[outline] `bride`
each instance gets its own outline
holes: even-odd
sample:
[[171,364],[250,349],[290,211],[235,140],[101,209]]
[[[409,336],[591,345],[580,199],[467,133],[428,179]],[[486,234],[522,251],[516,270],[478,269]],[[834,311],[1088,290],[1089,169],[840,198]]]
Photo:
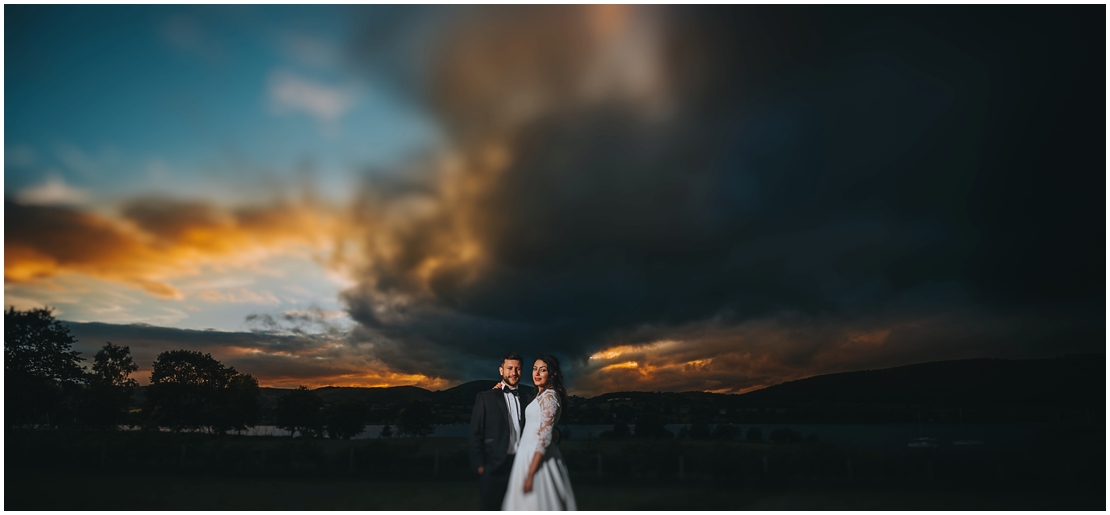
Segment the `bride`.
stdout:
[[534,383],[538,390],[536,397],[527,407],[525,413],[525,425],[518,444],[515,460],[510,473],[509,484],[502,506],[502,510],[573,510],[577,509],[567,470],[558,446],[552,444],[553,428],[558,421],[567,396],[559,363],[554,356],[544,355],[535,361],[532,374]]

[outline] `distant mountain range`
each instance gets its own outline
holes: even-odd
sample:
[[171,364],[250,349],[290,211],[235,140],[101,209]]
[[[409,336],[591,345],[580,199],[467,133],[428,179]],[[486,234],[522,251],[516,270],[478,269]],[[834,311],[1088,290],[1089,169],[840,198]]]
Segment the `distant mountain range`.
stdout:
[[1041,359],[973,359],[932,362],[881,369],[829,374],[787,382],[740,395],[726,395],[698,392],[673,393],[631,392],[608,393],[583,401],[576,416],[590,421],[631,419],[653,412],[669,423],[685,423],[700,420],[712,423],[866,423],[910,422],[920,419],[936,422],[1030,422],[1095,421],[1105,419],[1106,354],[1087,354]]
[[1106,354],[1092,355],[1070,355],[1056,358],[1015,360],[997,359],[974,359],[933,362],[881,369],[822,375],[784,383],[739,396],[746,405],[778,406],[826,403],[895,404],[929,405],[959,407],[1012,405],[1017,406],[1105,406]]
[[[357,399],[372,405],[407,404],[417,400],[423,400],[435,404],[446,405],[463,403],[472,405],[478,392],[492,388],[498,382],[494,380],[476,380],[441,391],[431,391],[415,386],[381,387],[366,388],[360,387],[338,387],[330,386],[313,389],[327,404],[340,400]],[[269,388],[261,388],[264,405],[274,401],[279,397],[290,391],[290,389]]]
[[[858,422],[900,421],[924,409],[956,411],[994,413],[982,421],[1012,420],[1018,412],[1022,420],[1030,419],[1028,413],[1053,413],[1058,419],[1062,408],[1074,413],[1105,413],[1106,357],[1104,353],[1041,359],[976,359],[940,361],[873,370],[828,374],[787,382],[744,394],[719,394],[703,392],[610,392],[590,398],[575,398],[566,413],[568,423],[613,423],[614,419],[632,422],[650,412],[670,423],[687,423],[700,418],[715,422],[801,421]],[[492,388],[496,380],[475,380],[438,392],[412,386],[369,388],[347,387],[324,387],[313,390],[327,403],[352,397],[363,401],[378,413],[377,419],[388,420],[414,401],[421,400],[433,405],[440,423],[461,423],[468,420],[476,393]],[[266,413],[288,389],[261,388],[263,409]]]
[[[696,392],[677,393],[677,395],[736,397],[744,405],[763,407],[791,406],[818,403],[911,404],[959,406],[1000,405],[1082,405],[1094,402],[1105,404],[1106,354],[1091,354],[1042,359],[976,359],[941,361],[888,368],[821,375],[783,383],[755,391],[737,395]],[[324,387],[313,390],[327,402],[348,398],[357,398],[375,404],[406,402],[421,399],[440,404],[471,403],[478,392],[492,388],[495,380],[475,380],[441,391],[431,391],[413,386],[373,388],[341,387]],[[611,392],[594,397],[602,399],[619,398],[642,399],[672,394],[652,392]],[[264,396],[275,398],[289,390],[263,387]]]

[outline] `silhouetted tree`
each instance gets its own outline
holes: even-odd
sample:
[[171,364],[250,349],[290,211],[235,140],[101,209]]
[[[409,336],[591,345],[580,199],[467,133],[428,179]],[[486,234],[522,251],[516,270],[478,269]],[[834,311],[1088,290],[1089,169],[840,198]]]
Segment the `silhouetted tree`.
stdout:
[[324,420],[322,412],[323,400],[314,392],[303,386],[299,387],[277,399],[275,412],[276,426],[294,433],[299,432],[304,437],[318,436],[323,432]]
[[779,444],[798,443],[802,441],[802,435],[799,433],[789,428],[783,427],[772,430],[769,439],[773,442]]
[[727,423],[716,424],[713,434],[713,439],[720,440],[733,440],[740,435],[740,428]]
[[257,380],[250,374],[236,374],[232,378],[226,391],[224,412],[227,416],[226,425],[230,430],[241,431],[258,424],[261,417],[261,407],[259,402],[260,390]]
[[712,434],[708,424],[704,422],[697,422],[690,425],[689,437],[694,440],[707,440],[711,438]]
[[79,362],[83,360],[71,347],[76,341],[65,325],[54,319],[51,308],[36,308],[25,311],[18,311],[11,307],[5,313],[5,418],[9,426],[28,424],[58,423],[58,413],[66,396],[76,392],[85,379]]
[[630,431],[628,425],[623,423],[618,422],[617,424],[614,424],[613,429],[604,431],[598,436],[602,439],[621,439],[626,438],[630,435]]
[[108,341],[105,346],[95,354],[92,372],[88,378],[88,388],[84,393],[80,414],[84,422],[90,426],[111,429],[128,420],[128,410],[134,390],[138,383],[129,376],[138,369],[132,358],[128,346],[119,347]]
[[400,420],[398,426],[399,433],[411,436],[426,436],[431,434],[434,430],[432,410],[428,404],[420,400],[415,400],[400,413]]
[[241,429],[257,422],[259,409],[257,402],[258,390],[257,383],[252,377],[238,374],[233,367],[226,367],[209,354],[185,350],[161,352],[154,363],[150,384],[146,391],[146,404],[144,411],[149,423],[178,430],[204,428],[221,433],[231,429]]
[[762,441],[763,437],[760,428],[756,427],[750,427],[746,434],[746,439],[750,441]]
[[382,438],[389,438],[393,436],[393,432],[391,426],[387,423],[382,429],[379,435]]
[[712,433],[709,424],[713,416],[714,411],[711,407],[702,405],[702,406],[695,405],[690,408],[690,419],[691,423],[689,433],[690,439],[697,440],[708,440],[712,437]]
[[645,413],[638,418],[635,425],[635,436],[640,438],[669,439],[674,437],[674,433],[664,427],[664,425],[660,417],[653,413]]
[[368,416],[368,408],[366,404],[355,399],[345,399],[333,403],[325,409],[326,428],[329,438],[349,439],[363,432]]
[[616,422],[626,424],[634,420],[633,408],[626,404],[617,403],[611,410]]
[[105,346],[94,355],[93,374],[93,382],[108,385],[119,388],[132,389],[138,385],[137,381],[131,378],[131,374],[138,370],[138,366],[134,362],[130,353],[129,346],[118,346],[107,341]]

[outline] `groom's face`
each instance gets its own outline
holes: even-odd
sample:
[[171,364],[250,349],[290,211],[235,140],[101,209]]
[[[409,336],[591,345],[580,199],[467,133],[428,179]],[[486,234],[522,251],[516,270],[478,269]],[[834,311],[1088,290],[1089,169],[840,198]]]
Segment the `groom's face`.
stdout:
[[503,379],[504,383],[510,386],[516,386],[519,381],[521,374],[522,363],[518,360],[504,360],[499,370]]

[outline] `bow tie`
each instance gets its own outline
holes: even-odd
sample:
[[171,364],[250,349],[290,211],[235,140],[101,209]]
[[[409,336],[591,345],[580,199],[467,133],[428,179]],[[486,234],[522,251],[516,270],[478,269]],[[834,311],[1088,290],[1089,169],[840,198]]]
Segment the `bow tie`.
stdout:
[[510,393],[514,395],[515,396],[519,396],[519,389],[510,389],[509,387],[505,386],[501,390],[505,393]]

